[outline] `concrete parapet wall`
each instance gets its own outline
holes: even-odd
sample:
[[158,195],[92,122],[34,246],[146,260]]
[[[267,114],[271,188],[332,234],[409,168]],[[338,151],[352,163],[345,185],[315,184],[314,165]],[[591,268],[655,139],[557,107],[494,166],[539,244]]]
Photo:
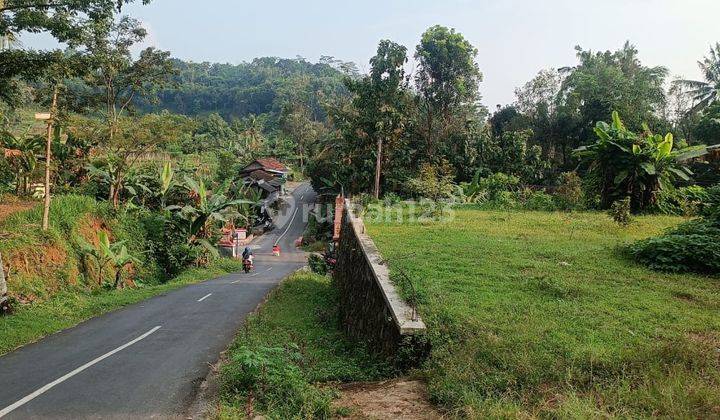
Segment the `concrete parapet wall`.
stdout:
[[[372,351],[388,356],[397,356],[417,358],[419,352],[425,353],[425,338],[426,326],[415,310],[402,299],[390,278],[388,268],[373,240],[366,233],[363,221],[354,215],[350,203],[346,201],[342,211],[342,223],[340,233],[337,264],[333,275],[334,281],[340,292],[340,310],[343,326],[347,334],[357,340],[368,342]],[[399,361],[403,364],[412,361]]]

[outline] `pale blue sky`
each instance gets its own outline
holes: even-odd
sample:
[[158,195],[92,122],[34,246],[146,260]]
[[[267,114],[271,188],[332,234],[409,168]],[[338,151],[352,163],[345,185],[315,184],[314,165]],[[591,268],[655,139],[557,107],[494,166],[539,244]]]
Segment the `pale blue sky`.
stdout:
[[[171,51],[175,57],[197,61],[212,61],[237,63],[261,56],[295,57],[299,55],[315,62],[321,55],[331,55],[346,61],[354,61],[365,71],[380,39],[388,38],[405,45],[412,54],[422,32],[431,25],[440,24],[458,29],[479,50],[478,62],[485,77],[481,87],[484,103],[489,106],[513,101],[514,89],[530,79],[542,68],[575,64],[574,45],[580,45],[587,49],[618,49],[626,39],[637,45],[645,65],[666,65],[673,75],[700,78],[696,63],[707,51],[710,44],[720,40],[720,0],[509,0],[505,1],[475,0],[366,0],[362,1],[322,0],[271,0],[261,1],[221,0],[153,0],[150,6],[133,6],[126,11],[143,21],[150,33],[149,44]],[[44,45],[38,40],[27,40],[26,45]]]

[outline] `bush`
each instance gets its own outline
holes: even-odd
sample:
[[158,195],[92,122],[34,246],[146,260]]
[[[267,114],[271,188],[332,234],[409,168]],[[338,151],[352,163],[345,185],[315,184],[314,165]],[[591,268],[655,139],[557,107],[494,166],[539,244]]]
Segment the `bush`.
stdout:
[[328,267],[324,259],[321,255],[315,254],[311,254],[308,259],[308,264],[312,272],[321,275],[326,275],[328,271]]
[[554,198],[550,195],[542,191],[537,191],[525,190],[523,193],[524,203],[524,207],[529,210],[540,211],[553,211],[557,210],[557,207]]
[[[488,177],[481,179],[480,184],[481,189],[487,191],[489,201],[505,200],[509,197],[503,192],[514,192],[518,190],[520,183],[520,179],[512,175],[507,175],[503,173],[494,173]],[[504,198],[499,196],[504,195]]]
[[621,200],[615,201],[612,205],[609,211],[609,214],[615,222],[624,227],[628,226],[631,222],[631,201],[629,197]]
[[716,221],[716,224],[720,219],[720,184],[706,190],[706,197],[701,209],[701,213],[704,217],[709,218]]
[[389,207],[393,206],[397,204],[401,201],[401,197],[397,194],[393,192],[388,192],[384,194],[383,198],[383,202],[385,206]]
[[701,186],[691,186],[669,190],[663,190],[658,196],[657,206],[659,211],[665,214],[684,216],[697,216],[704,204],[709,198],[707,190]]
[[579,209],[582,207],[584,199],[582,180],[576,172],[566,172],[561,174],[560,183],[556,191],[555,200],[559,208],[563,210],[574,210]]
[[629,246],[627,250],[637,261],[654,269],[663,271],[680,272],[720,273],[720,224],[715,220],[705,219],[691,221],[681,225],[677,228],[659,237],[646,239]]
[[302,363],[303,357],[296,345],[290,348],[258,347],[254,349],[242,347],[233,352],[230,362],[223,367],[222,380],[223,393],[251,399],[260,411],[272,414],[278,418],[331,418],[333,413],[331,402],[333,398],[332,390],[315,387],[307,382],[298,364]]

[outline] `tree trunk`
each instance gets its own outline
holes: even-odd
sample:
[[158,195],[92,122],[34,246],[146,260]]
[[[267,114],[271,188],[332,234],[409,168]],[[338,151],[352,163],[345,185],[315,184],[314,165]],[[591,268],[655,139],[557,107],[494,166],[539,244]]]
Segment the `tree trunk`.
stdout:
[[47,231],[49,227],[49,216],[51,197],[50,185],[51,163],[51,151],[53,131],[53,118],[55,118],[58,95],[58,86],[55,84],[50,115],[50,120],[48,120],[47,133],[46,153],[45,174],[45,188],[44,207],[42,223],[42,230]]
[[115,279],[114,287],[116,290],[119,286],[121,282],[122,270],[122,268],[117,268]]
[[376,166],[375,175],[374,192],[374,196],[376,200],[380,198],[380,183],[382,160],[382,148],[383,144],[381,135],[379,136],[377,142],[377,149]]

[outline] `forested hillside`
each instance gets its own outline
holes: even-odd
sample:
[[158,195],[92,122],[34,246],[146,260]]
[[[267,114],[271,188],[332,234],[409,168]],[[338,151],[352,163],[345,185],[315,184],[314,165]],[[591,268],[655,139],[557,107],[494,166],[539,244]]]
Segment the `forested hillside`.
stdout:
[[251,62],[236,65],[204,62],[196,63],[173,59],[172,63],[177,72],[171,79],[172,83],[159,91],[157,101],[143,103],[143,109],[150,111],[168,110],[175,113],[193,116],[218,113],[227,120],[255,115],[267,115],[271,125],[276,125],[284,109],[297,102],[306,103],[315,121],[324,121],[327,117],[322,105],[323,99],[349,95],[342,79],[346,76],[358,76],[354,64],[341,62],[330,57],[324,57],[317,63],[311,63],[301,58],[291,59],[264,57],[255,59]]

